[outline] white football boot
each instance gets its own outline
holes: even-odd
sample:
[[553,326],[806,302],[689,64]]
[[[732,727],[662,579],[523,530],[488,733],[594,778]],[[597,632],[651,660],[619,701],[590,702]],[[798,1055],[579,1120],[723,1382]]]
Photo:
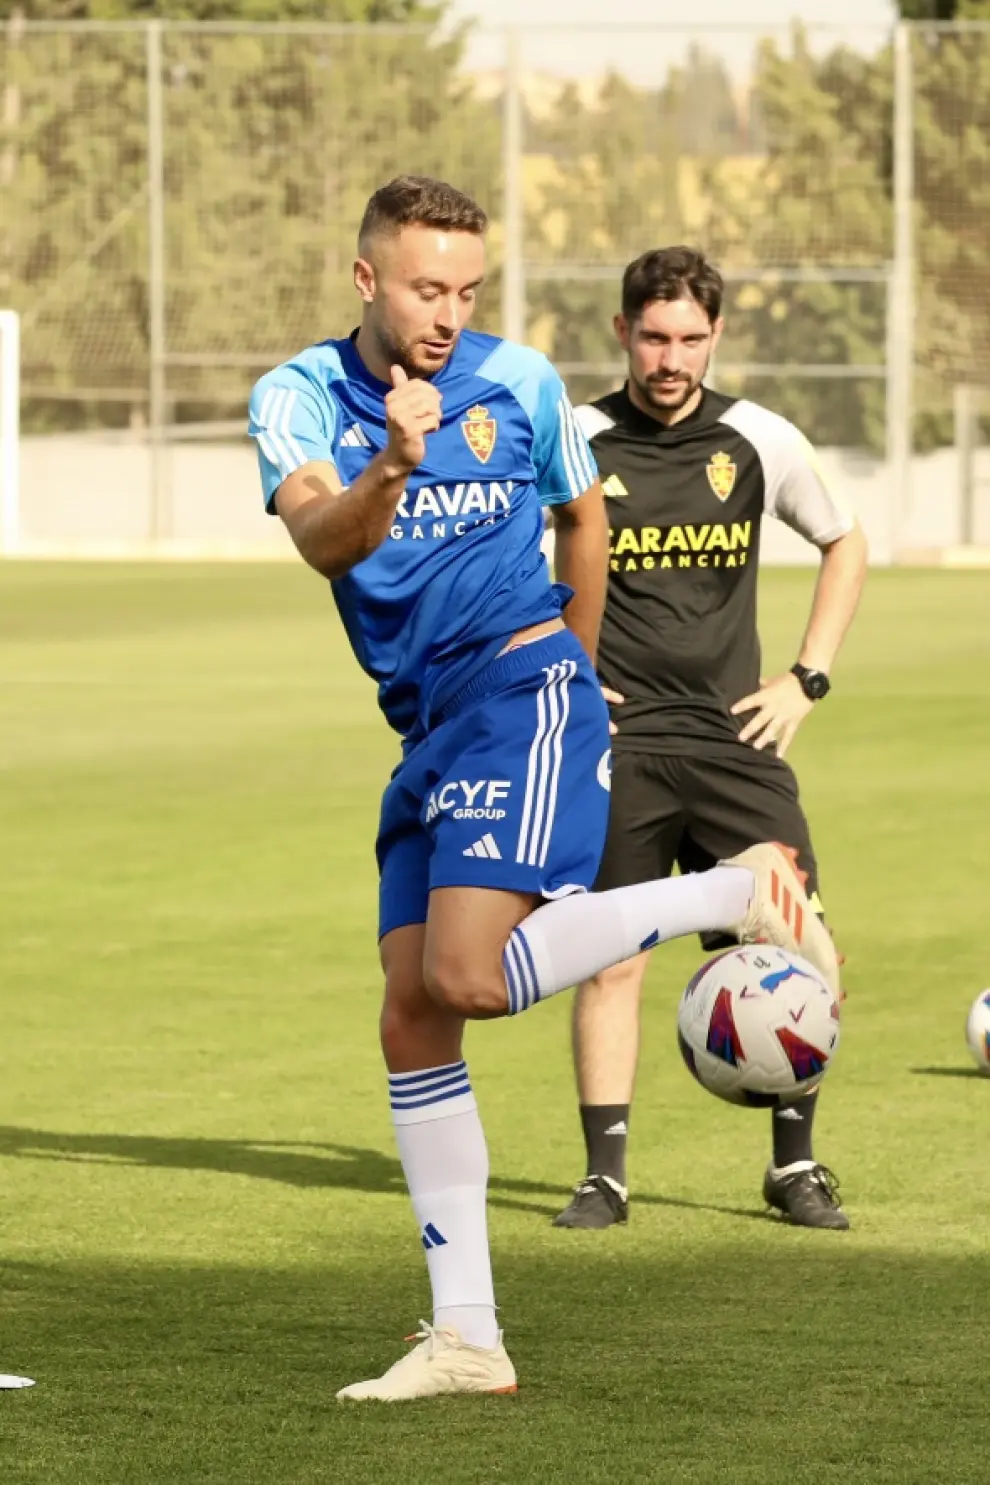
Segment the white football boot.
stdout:
[[841,996],[838,956],[831,935],[812,907],[805,891],[806,874],[798,869],[795,851],[778,843],[762,843],[749,848],[731,858],[721,861],[719,865],[744,867],[754,874],[756,889],[745,917],[730,929],[743,944],[769,943],[798,954],[816,968],[836,995]]
[[511,1394],[517,1391],[516,1373],[499,1336],[499,1344],[490,1350],[466,1344],[454,1328],[436,1328],[420,1320],[420,1331],[406,1339],[421,1342],[379,1377],[351,1385],[336,1392],[337,1400],[371,1400],[387,1402],[417,1399],[457,1393]]

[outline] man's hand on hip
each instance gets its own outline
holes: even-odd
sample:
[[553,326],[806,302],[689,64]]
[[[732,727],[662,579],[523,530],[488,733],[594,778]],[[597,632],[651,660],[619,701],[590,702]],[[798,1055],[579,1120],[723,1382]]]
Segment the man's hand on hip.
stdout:
[[813,709],[814,704],[805,694],[797,677],[790,672],[767,681],[761,680],[759,691],[741,699],[730,709],[734,716],[753,713],[740,732],[740,741],[761,750],[774,743],[778,757],[785,755],[801,723]]

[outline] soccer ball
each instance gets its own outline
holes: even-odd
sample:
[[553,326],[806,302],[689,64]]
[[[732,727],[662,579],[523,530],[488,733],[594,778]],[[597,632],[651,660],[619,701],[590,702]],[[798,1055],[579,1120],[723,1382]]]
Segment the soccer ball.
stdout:
[[730,1102],[753,1107],[779,1107],[793,1102],[819,1085],[839,1042],[839,1003],[817,970],[799,956],[775,947],[754,944],[713,957],[698,970],[683,993],[678,1012],[678,1039],[681,1052],[692,1075],[710,1092]]
[[966,1038],[971,1053],[982,1074],[990,1076],[990,989],[980,992],[969,1013],[966,1025]]

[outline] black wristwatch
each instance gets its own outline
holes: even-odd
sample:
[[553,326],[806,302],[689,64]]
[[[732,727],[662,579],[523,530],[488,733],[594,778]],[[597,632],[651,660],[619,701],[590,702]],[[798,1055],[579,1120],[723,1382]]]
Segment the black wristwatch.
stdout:
[[806,667],[796,662],[791,668],[791,673],[796,676],[806,697],[813,702],[824,698],[830,691],[831,685],[828,675],[824,672]]

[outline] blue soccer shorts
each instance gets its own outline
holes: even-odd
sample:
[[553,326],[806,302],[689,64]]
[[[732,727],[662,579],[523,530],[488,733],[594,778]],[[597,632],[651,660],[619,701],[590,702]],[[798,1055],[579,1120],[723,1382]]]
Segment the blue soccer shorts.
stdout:
[[578,640],[567,631],[559,631],[495,658],[441,710],[439,721],[399,764],[384,794],[376,849],[380,873],[380,937],[401,926],[426,922],[430,890],[442,887],[470,886],[538,895],[547,899],[590,889],[596,877],[607,831],[610,772],[608,713],[593,668]]

